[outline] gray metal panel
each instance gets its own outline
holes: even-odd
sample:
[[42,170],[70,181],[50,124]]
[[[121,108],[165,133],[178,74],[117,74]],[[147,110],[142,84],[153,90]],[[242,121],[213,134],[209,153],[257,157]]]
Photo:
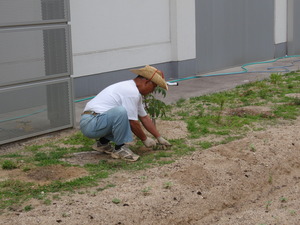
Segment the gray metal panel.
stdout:
[[300,19],[300,1],[298,0],[289,0],[288,3],[288,55],[296,55],[300,54],[300,31],[299,27]]
[[0,116],[0,144],[2,144],[54,131],[74,126],[73,125],[73,98],[71,88],[71,82],[70,78],[27,84],[4,88],[0,88],[0,103],[1,107]]
[[0,0],[0,26],[10,26],[34,24],[39,24],[63,22],[67,22],[69,19],[69,0]]
[[197,72],[199,73],[211,71],[238,65],[248,62],[273,58],[274,54],[274,0],[269,0],[196,0],[196,34]]
[[282,43],[275,45],[275,53],[274,57],[277,58],[282,57],[287,55],[287,43]]
[[71,73],[71,58],[70,54],[71,50],[69,25],[63,25],[53,25],[33,27],[12,28],[6,29],[0,29],[0,86],[38,80],[46,79],[64,76],[69,76]]

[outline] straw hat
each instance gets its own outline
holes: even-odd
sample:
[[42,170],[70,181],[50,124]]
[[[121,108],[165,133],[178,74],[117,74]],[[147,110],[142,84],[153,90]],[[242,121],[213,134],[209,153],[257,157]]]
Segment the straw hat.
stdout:
[[132,72],[136,74],[144,77],[153,82],[162,88],[168,90],[168,86],[164,78],[164,76],[163,72],[159,70],[154,67],[147,65],[145,67],[137,69],[135,69],[129,70]]

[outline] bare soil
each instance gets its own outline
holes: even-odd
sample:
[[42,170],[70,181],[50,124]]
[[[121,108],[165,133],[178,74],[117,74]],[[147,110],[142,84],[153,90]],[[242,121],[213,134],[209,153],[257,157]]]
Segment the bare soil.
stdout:
[[[196,151],[189,155],[182,158],[171,164],[141,171],[119,172],[99,182],[97,187],[88,188],[69,195],[60,196],[59,200],[54,197],[50,206],[38,200],[32,200],[19,207],[0,215],[0,224],[10,225],[37,224],[49,225],[58,224],[74,225],[93,224],[98,225],[115,224],[132,225],[130,224],[148,225],[164,224],[231,225],[300,225],[300,118],[291,122],[282,122],[263,131],[249,133],[245,138],[202,151]],[[42,171],[31,171],[25,174],[18,170],[6,171],[0,170],[0,180],[15,176],[19,179],[35,181],[40,184],[44,184],[54,179],[65,180],[87,175],[83,168],[74,167],[66,169],[59,166],[52,166]],[[184,138],[187,133],[185,125],[180,122],[162,122],[158,124],[160,131],[168,138]],[[107,155],[91,152],[73,155],[69,162],[76,164],[95,163]],[[39,142],[70,135],[74,130],[62,132],[36,141]],[[35,140],[17,146],[2,148],[4,152],[16,151],[28,144],[32,144]],[[33,209],[27,213],[23,210],[25,205],[32,205]],[[114,187],[104,188],[113,183]],[[105,189],[99,192],[99,188]]]

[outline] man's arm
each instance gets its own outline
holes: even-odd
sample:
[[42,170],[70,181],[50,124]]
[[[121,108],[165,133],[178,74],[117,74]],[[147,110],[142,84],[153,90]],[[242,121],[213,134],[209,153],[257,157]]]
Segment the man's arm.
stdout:
[[[162,137],[156,128],[154,124],[148,115],[147,116],[141,117],[139,117],[140,120],[143,125],[147,131],[151,133],[158,141],[161,145],[167,146],[171,146],[171,144],[166,140]],[[139,121],[136,121],[130,120],[130,123],[132,131],[137,137],[141,139],[146,147],[152,147],[156,145],[156,142],[152,139],[146,136],[146,135],[143,130]]]
[[[159,137],[160,135],[152,121],[148,115],[147,116],[141,117],[139,117],[140,120],[143,125],[148,132],[152,134],[155,138]],[[140,139],[143,141],[144,141],[147,139],[146,135],[143,130],[139,121],[132,120],[128,121],[130,122],[132,132]]]

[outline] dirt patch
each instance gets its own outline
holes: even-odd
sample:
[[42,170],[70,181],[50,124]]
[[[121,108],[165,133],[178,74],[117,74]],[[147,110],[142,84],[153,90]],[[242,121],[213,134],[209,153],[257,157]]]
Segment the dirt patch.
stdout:
[[289,93],[291,94],[286,94],[287,97],[298,98],[300,99],[300,93]]
[[32,182],[36,183],[40,185],[45,185],[50,183],[53,181],[66,181],[89,175],[88,174],[88,173],[85,169],[77,167],[65,167],[61,165],[53,165],[49,166],[46,166],[42,168],[44,169],[38,168],[34,168],[27,172],[25,172],[19,169],[9,170],[0,170],[0,180],[14,179],[26,182]]
[[[141,225],[156,224],[238,225],[269,224],[283,224],[296,225],[300,224],[300,161],[300,117],[291,123],[283,123],[263,131],[249,133],[245,138],[202,151],[196,151],[192,154],[184,157],[171,164],[141,171],[119,172],[99,182],[99,186],[83,190],[86,194],[78,193],[61,197],[61,199],[53,200],[50,206],[45,205],[41,202],[33,202],[34,209],[28,212],[21,211],[9,212],[0,215],[0,224],[12,224],[16,225],[27,224],[33,225],[38,224],[66,224],[70,225],[81,224],[137,224]],[[97,159],[98,155],[94,153],[88,156],[82,157],[87,161]],[[161,129],[173,130],[173,126],[168,127],[164,125]],[[104,189],[108,184],[114,184],[115,187]],[[185,134],[181,129],[179,137]],[[118,204],[113,199],[121,200]],[[96,191],[100,189],[104,191]]]
[[53,181],[66,181],[77,178],[81,177],[86,176],[89,174],[85,169],[76,167],[67,167],[60,165],[50,165],[52,166],[48,166],[41,168],[37,168],[30,171],[26,174],[28,178],[32,180],[41,184],[47,184]]
[[232,115],[234,115],[242,117],[246,115],[256,116],[260,116],[266,118],[270,117],[274,117],[274,115],[271,108],[270,107],[262,106],[245,106],[247,107],[243,107],[232,109],[227,110],[226,109],[225,114]]

